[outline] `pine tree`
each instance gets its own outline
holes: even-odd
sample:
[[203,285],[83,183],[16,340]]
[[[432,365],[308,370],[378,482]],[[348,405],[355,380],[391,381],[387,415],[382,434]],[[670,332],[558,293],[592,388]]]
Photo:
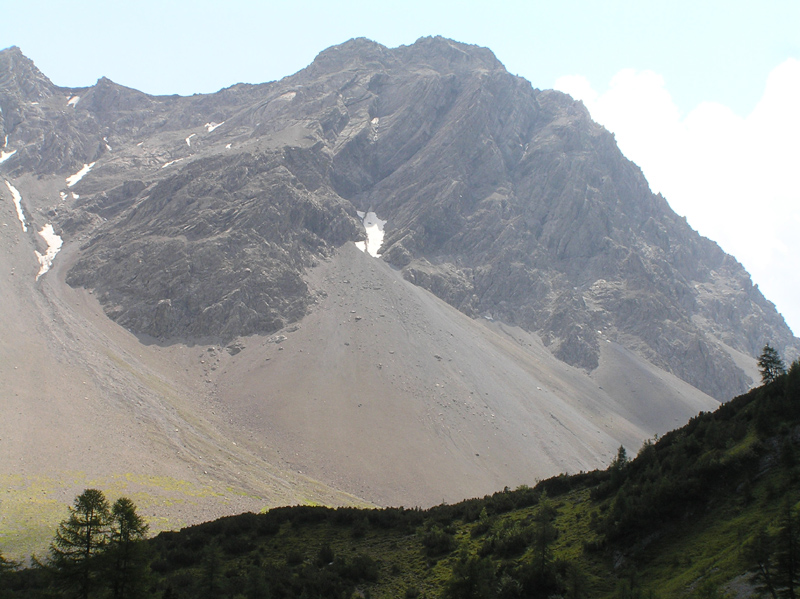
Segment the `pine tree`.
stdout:
[[613,489],[618,489],[624,481],[624,474],[625,468],[629,462],[626,450],[621,444],[616,456],[609,467],[610,477],[610,483]]
[[96,584],[100,567],[99,556],[108,543],[109,505],[103,493],[96,489],[88,489],[76,498],[68,519],[61,522],[51,545],[49,562],[65,589],[81,599],[87,599]]
[[780,588],[779,595],[791,599],[797,599],[797,588],[800,584],[800,519],[789,500],[784,500],[781,510],[780,527],[775,538],[775,543],[778,580]]
[[111,586],[113,599],[125,599],[135,597],[141,594],[146,568],[146,557],[144,546],[141,542],[147,533],[149,527],[137,513],[135,504],[129,499],[125,497],[120,497],[111,508],[109,546],[105,562],[110,569],[108,576]]
[[542,583],[548,579],[548,569],[552,555],[552,543],[558,538],[558,531],[553,524],[556,514],[556,508],[549,499],[546,492],[543,492],[539,502],[538,508],[534,515],[534,528],[535,532],[533,545],[537,576]]
[[4,575],[6,573],[14,570],[18,567],[17,563],[4,557],[1,551],[0,554],[0,575]]
[[0,554],[0,591],[5,590],[7,585],[10,574],[19,567],[19,564],[4,557],[1,551]]
[[775,563],[774,553],[775,547],[775,539],[767,532],[766,528],[761,528],[756,534],[751,541],[744,546],[744,557],[750,565],[750,570],[753,574],[756,587],[762,594],[768,592],[773,599],[777,599]]
[[443,595],[444,599],[482,599],[492,597],[492,587],[495,576],[495,569],[490,559],[476,556],[470,556],[466,551],[462,551],[458,561],[453,565],[453,572],[445,587]]
[[780,376],[786,373],[785,366],[777,351],[768,344],[764,346],[761,354],[758,359],[759,370],[761,373],[763,384],[767,384],[772,382]]
[[788,400],[796,405],[800,402],[800,360],[794,360],[788,370],[788,375],[786,381],[786,396]]
[[208,544],[205,549],[201,567],[200,577],[201,591],[198,596],[210,599],[215,599],[220,596],[222,588],[222,562],[219,547],[215,544]]

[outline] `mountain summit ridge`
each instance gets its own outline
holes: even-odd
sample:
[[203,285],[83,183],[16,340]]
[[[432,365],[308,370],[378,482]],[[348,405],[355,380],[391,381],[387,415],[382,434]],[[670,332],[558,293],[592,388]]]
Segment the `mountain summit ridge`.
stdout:
[[[388,221],[382,255],[410,279],[471,316],[487,314],[538,333],[558,358],[590,371],[597,367],[602,337],[613,338],[720,400],[745,389],[749,381],[720,343],[752,356],[769,340],[793,356],[799,346],[780,316],[751,283],[742,267],[674,214],[662,196],[652,194],[639,168],[622,156],[611,133],[593,122],[584,106],[559,92],[535,90],[527,81],[509,74],[490,50],[430,36],[392,50],[362,37],[322,51],[310,66],[278,82],[189,97],[152,97],[103,79],[62,106],[25,106],[42,118],[3,122],[3,133],[27,143],[4,167],[13,174],[54,172],[98,161],[81,186],[81,204],[62,211],[65,228],[108,210],[98,204],[114,196],[115,218],[84,230],[93,235],[67,280],[97,290],[110,316],[131,330],[159,338],[245,335],[272,332],[306,314],[310,299],[300,273],[345,241],[363,238],[355,210],[373,210]],[[191,256],[221,235],[228,241],[212,250],[241,263],[255,261],[259,268],[220,266],[224,271],[206,271]],[[140,285],[148,269],[168,263],[184,273],[203,272],[199,279]],[[267,205],[280,216],[281,230],[259,231]],[[7,83],[0,97],[4,103],[25,103]],[[53,131],[53,113],[66,123],[68,134]],[[51,156],[36,156],[36,139],[51,148]],[[136,224],[145,212],[155,215],[147,230]],[[183,195],[186,209],[166,209]],[[141,146],[154,146],[147,158],[136,154]],[[715,290],[721,284],[727,291],[723,302]],[[267,259],[277,244],[280,256]]]

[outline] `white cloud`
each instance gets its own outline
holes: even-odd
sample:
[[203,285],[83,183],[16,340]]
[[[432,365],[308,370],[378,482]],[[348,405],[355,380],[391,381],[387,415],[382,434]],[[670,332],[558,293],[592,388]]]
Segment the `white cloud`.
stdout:
[[556,82],[554,88],[569,94],[575,99],[583,101],[587,106],[594,105],[599,95],[592,87],[591,84],[586,77],[579,75],[567,75],[559,78]]
[[606,92],[598,93],[584,76],[570,76],[559,79],[554,86],[584,102],[595,120],[614,132],[622,153],[641,167],[653,190],[663,194],[677,213],[686,216],[690,224],[702,234],[714,240],[745,265],[768,299],[774,301],[794,331],[800,334],[800,234],[800,189],[796,181],[800,158],[800,60],[789,59],[770,72],[762,97],[751,114],[741,117],[722,104],[705,102],[683,116],[672,99],[663,77],[651,71],[623,70],[613,77]]

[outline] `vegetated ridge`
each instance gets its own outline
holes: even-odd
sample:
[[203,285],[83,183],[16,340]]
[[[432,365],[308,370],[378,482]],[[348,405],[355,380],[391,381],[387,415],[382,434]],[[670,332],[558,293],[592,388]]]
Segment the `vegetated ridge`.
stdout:
[[[800,537],[800,460],[800,362],[794,362],[789,373],[692,420],[685,426],[644,444],[631,461],[622,448],[607,470],[553,477],[537,484],[425,510],[400,508],[368,509],[297,506],[235,516],[161,535],[146,541],[148,572],[145,596],[195,597],[210,593],[217,597],[331,597],[369,596],[374,597],[514,598],[519,597],[749,597],[757,590],[786,596],[800,584],[796,577],[800,556],[790,548]],[[36,569],[4,574],[5,589],[16,589],[9,597],[34,597],[50,581],[48,571]]]

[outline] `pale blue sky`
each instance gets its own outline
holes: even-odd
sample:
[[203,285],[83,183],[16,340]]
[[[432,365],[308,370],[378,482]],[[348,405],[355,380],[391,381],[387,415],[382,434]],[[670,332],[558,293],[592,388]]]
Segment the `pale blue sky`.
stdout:
[[[614,131],[624,153],[642,167],[649,181],[691,225],[739,259],[797,333],[800,327],[800,193],[793,178],[800,165],[800,150],[785,141],[800,137],[800,0],[724,1],[672,0],[668,2],[563,0],[482,2],[302,0],[290,2],[203,1],[84,1],[0,0],[0,48],[18,45],[57,86],[89,86],[102,76],[152,94],[211,92],[238,82],[257,83],[282,78],[308,65],[321,50],[354,37],[365,36],[390,47],[412,43],[421,36],[438,35],[491,48],[506,68],[540,88],[558,87],[584,100],[595,119]],[[720,131],[736,131],[728,140]]]
[[523,76],[539,88],[551,88],[559,76],[581,73],[593,81],[606,82],[622,68],[650,69],[664,76],[679,107],[687,111],[702,100],[721,101],[741,114],[753,109],[769,71],[789,56],[800,57],[800,2],[793,0],[756,2],[681,0],[667,2],[559,0],[548,1],[446,2],[407,0],[402,2],[324,1],[267,2],[227,1],[80,1],[2,0],[0,27],[0,47],[18,45],[57,85],[85,87],[104,75],[119,83],[154,94],[211,92],[240,81],[258,83],[286,76],[306,66],[321,49],[362,35],[391,47],[412,42],[424,35],[439,35],[491,48],[511,72]]

